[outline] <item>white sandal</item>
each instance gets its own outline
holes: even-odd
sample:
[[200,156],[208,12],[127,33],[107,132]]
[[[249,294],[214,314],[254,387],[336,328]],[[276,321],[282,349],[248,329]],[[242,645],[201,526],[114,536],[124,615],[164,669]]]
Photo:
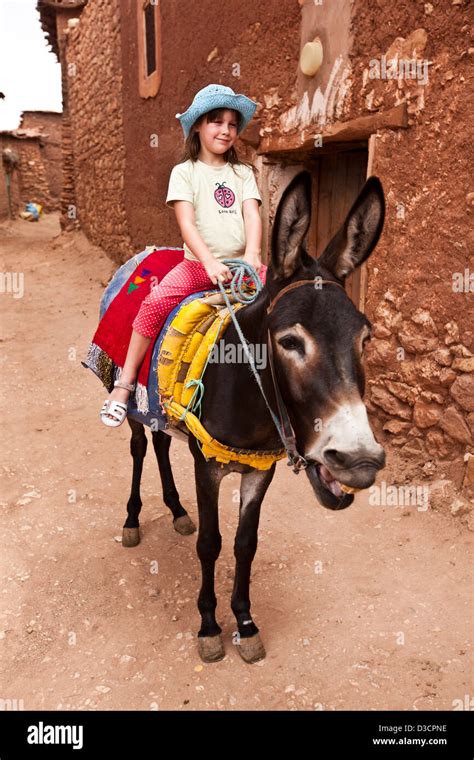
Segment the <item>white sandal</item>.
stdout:
[[[112,399],[107,399],[103,405],[100,413],[100,417],[104,425],[111,427],[118,427],[123,423],[127,415],[128,404]],[[130,391],[131,394],[136,388],[136,383],[131,384],[116,379],[114,386],[123,388]],[[112,415],[113,419],[111,419],[106,415]]]

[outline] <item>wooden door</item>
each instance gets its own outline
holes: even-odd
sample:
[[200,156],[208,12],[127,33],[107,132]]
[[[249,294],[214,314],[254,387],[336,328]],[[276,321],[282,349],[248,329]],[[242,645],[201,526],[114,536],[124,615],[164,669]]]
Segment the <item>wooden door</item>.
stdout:
[[[311,255],[318,257],[342,224],[350,208],[365,182],[367,174],[368,154],[366,149],[344,150],[323,155],[308,165],[313,177],[312,207],[312,220],[307,240],[308,248]],[[361,300],[361,267],[346,279],[346,291],[358,309],[363,307]]]

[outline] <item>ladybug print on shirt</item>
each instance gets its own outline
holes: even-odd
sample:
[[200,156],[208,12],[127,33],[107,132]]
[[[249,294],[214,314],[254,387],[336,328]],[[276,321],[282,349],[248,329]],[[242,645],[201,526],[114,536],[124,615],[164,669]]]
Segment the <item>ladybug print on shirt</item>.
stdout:
[[229,210],[231,206],[233,206],[235,202],[235,194],[231,188],[226,187],[226,183],[225,181],[221,183],[216,183],[217,188],[214,193],[214,197],[217,202],[223,209],[219,209],[219,213],[223,213],[224,208],[228,213],[236,213],[236,210]]

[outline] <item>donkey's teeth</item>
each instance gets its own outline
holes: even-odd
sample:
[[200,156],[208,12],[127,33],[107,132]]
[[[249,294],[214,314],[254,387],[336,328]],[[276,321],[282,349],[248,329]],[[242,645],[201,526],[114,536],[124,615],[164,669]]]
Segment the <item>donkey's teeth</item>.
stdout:
[[352,487],[346,485],[341,483],[339,483],[340,488],[344,493],[348,493],[351,494],[359,492],[363,490],[362,488]]
[[321,479],[326,487],[336,496],[341,496],[343,493],[354,494],[364,489],[351,487],[341,483],[335,479],[331,472],[324,465],[320,465],[319,472]]

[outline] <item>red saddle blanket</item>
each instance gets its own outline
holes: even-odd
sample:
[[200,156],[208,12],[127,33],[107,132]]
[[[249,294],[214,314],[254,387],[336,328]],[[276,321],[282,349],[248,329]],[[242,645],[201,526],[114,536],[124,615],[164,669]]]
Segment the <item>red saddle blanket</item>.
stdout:
[[[125,361],[132,333],[132,325],[142,303],[154,285],[162,280],[170,270],[184,259],[184,249],[165,249],[161,248],[147,255],[120,288],[105,312],[92,339],[88,355],[83,365],[92,369],[99,377],[110,392],[113,387],[113,381],[119,376]],[[152,340],[139,372],[137,379],[137,390],[135,394],[138,406],[145,414],[148,410],[147,385],[154,344]],[[108,287],[113,287],[113,279]]]

